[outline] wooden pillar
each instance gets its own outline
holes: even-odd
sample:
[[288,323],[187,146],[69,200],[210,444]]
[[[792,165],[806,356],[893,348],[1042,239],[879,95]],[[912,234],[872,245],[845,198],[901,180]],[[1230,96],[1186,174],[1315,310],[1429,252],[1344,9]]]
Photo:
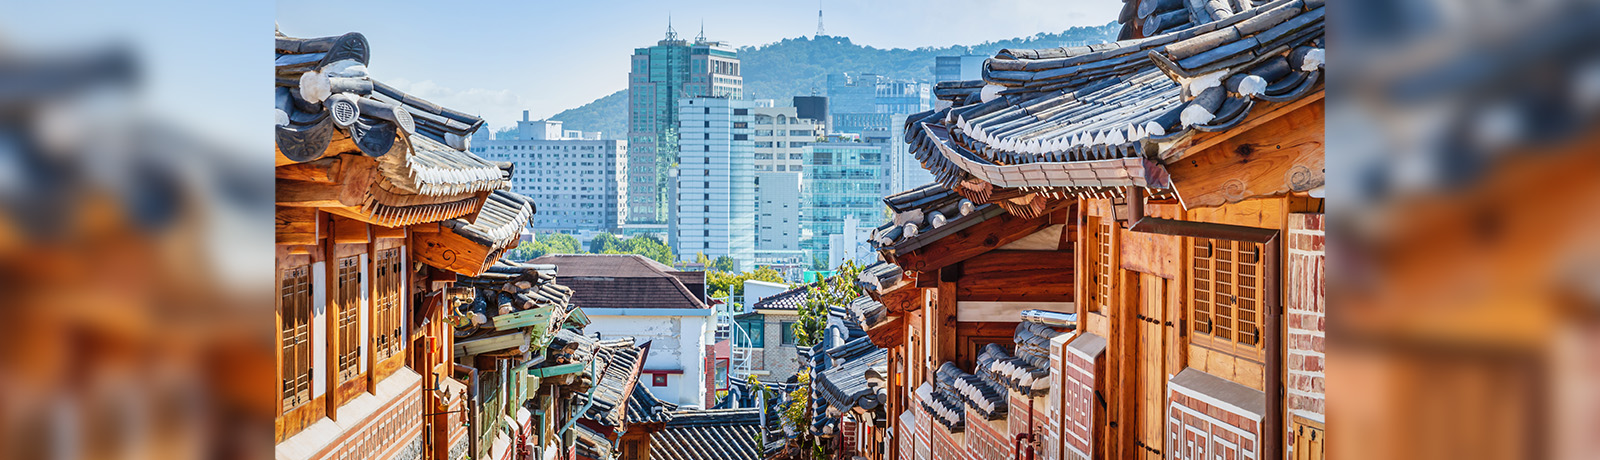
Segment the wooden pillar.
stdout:
[[1137,375],[1140,369],[1139,362],[1138,331],[1140,326],[1137,316],[1141,307],[1140,296],[1140,273],[1119,268],[1113,270],[1121,280],[1112,321],[1118,345],[1113,349],[1117,367],[1114,399],[1119,412],[1109,419],[1118,425],[1112,430],[1115,441],[1113,445],[1118,454],[1115,458],[1138,458],[1143,456],[1144,451],[1136,446],[1139,441],[1139,399],[1141,395],[1138,389]]
[[[331,420],[337,421],[337,410],[342,404],[338,390],[338,345],[339,341],[338,314],[338,260],[335,237],[322,239],[326,256],[324,260],[324,291],[325,297],[324,302],[325,338],[324,342],[325,364],[322,369],[325,380],[326,416]],[[317,218],[327,223],[326,228],[333,228],[332,214],[320,213]]]
[[936,312],[931,319],[935,329],[936,340],[930,340],[930,346],[935,352],[935,359],[929,372],[936,372],[938,366],[947,361],[952,361],[956,358],[957,286],[960,269],[960,263],[939,269],[937,289]]

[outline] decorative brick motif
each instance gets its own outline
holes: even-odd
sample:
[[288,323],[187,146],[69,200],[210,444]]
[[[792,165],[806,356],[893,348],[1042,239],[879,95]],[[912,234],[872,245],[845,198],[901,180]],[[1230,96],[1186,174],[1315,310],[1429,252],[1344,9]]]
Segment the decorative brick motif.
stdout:
[[914,434],[915,448],[915,460],[931,460],[930,448],[932,434],[929,428],[934,425],[931,415],[922,408],[922,399],[913,392],[910,398],[914,400],[910,405],[915,418]]
[[913,460],[915,456],[916,442],[916,435],[913,428],[919,425],[915,412],[909,410],[902,413],[899,418],[899,422],[895,428],[896,430],[895,435],[899,442],[898,455],[899,460]]
[[1286,383],[1287,405],[1291,413],[1314,420],[1323,420],[1325,409],[1324,370],[1325,354],[1325,235],[1323,214],[1298,213],[1290,215],[1287,285],[1288,302],[1285,307],[1285,322],[1288,330],[1286,363],[1288,374]]
[[1065,426],[1062,431],[1065,441],[1064,459],[1087,459],[1092,457],[1095,420],[1098,405],[1097,386],[1098,373],[1103,366],[1106,341],[1103,337],[1090,333],[1086,333],[1067,347],[1065,369],[1065,381],[1063,390],[1064,412],[1062,416]]
[[932,455],[932,460],[969,460],[965,446],[965,433],[951,433],[942,427],[932,429],[934,440],[934,448]]
[[966,408],[965,452],[968,458],[977,459],[984,459],[1010,457],[1010,439],[1006,437],[1007,425],[1005,421],[988,421],[970,407]]
[[1178,460],[1251,460],[1260,458],[1259,447],[1260,431],[1265,394],[1193,369],[1187,369],[1169,381],[1166,453],[1168,458]]
[[360,422],[337,441],[312,458],[316,460],[337,459],[389,459],[401,457],[408,441],[421,435],[422,404],[421,385],[420,378],[383,407]]

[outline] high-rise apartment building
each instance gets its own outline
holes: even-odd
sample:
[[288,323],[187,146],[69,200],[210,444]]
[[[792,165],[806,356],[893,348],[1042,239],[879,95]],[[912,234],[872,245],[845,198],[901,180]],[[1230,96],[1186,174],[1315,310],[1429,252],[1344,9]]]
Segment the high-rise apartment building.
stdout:
[[797,170],[788,172],[756,171],[756,259],[760,262],[778,262],[798,259],[803,262],[810,262],[803,257],[801,246],[802,227],[801,222],[801,196],[802,172]]
[[628,185],[625,177],[628,142],[623,140],[600,140],[601,134],[562,129],[562,121],[529,120],[526,110],[511,139],[490,139],[485,128],[474,135],[470,151],[487,160],[513,163],[512,191],[535,199],[539,204],[533,223],[534,232],[578,234],[585,232],[613,232],[627,220]]
[[754,142],[754,165],[757,172],[774,171],[802,171],[804,160],[803,148],[826,135],[825,126],[819,121],[799,117],[796,107],[757,107],[752,109],[752,138]]
[[713,259],[723,255],[733,258],[742,271],[753,266],[756,244],[754,156],[754,144],[751,137],[754,102],[711,97],[680,99],[677,104],[680,136],[680,147],[674,218],[675,239],[680,260],[693,260],[698,253]]
[[[902,139],[906,116],[932,109],[931,85],[927,83],[902,80],[892,80],[875,74],[835,74],[828,76],[829,109],[832,120],[829,132],[855,134],[867,137]],[[909,155],[909,146],[903,142],[889,141],[889,169],[886,193],[892,194],[911,189],[933,180],[932,175]]]
[[987,56],[981,55],[966,54],[953,56],[937,56],[934,73],[935,79],[934,84],[951,81],[966,81],[982,79],[982,69]]
[[844,232],[845,216],[854,216],[863,228],[877,227],[884,219],[885,215],[882,199],[889,191],[889,168],[888,157],[893,143],[867,142],[830,137],[828,142],[819,142],[806,147],[801,216],[803,235],[800,247],[824,258],[829,249],[829,236]]
[[736,49],[725,43],[705,40],[703,33],[692,42],[679,38],[669,24],[666,36],[653,47],[637,48],[632,56],[629,78],[629,138],[631,149],[628,162],[629,204],[629,223],[660,224],[667,222],[670,208],[668,171],[678,160],[678,101],[683,98],[707,96],[737,100],[743,98],[742,79]]

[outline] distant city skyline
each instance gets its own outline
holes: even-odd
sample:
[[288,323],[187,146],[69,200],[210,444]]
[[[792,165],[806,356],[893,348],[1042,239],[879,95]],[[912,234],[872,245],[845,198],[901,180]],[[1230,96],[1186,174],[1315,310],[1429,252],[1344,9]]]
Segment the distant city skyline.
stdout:
[[[494,2],[461,7],[411,1],[387,3],[381,8],[355,3],[285,0],[277,2],[276,24],[284,34],[299,37],[329,36],[357,30],[384,47],[373,54],[371,66],[374,76],[409,93],[484,117],[492,130],[514,126],[524,109],[540,120],[626,88],[630,56],[635,48],[651,46],[666,33],[668,14],[680,36],[695,37],[704,23],[706,38],[739,47],[764,45],[788,38],[809,37],[816,31],[817,2],[778,2],[754,4],[730,1],[680,2],[622,1],[604,5],[577,3]],[[1048,1],[892,0],[855,3],[822,1],[827,34],[848,37],[857,44],[881,48],[965,45],[1062,31],[1072,27],[1101,25],[1115,18],[1121,1]],[[469,27],[450,27],[448,35],[427,24],[477,24]],[[952,27],[952,17],[962,18],[961,27]]]

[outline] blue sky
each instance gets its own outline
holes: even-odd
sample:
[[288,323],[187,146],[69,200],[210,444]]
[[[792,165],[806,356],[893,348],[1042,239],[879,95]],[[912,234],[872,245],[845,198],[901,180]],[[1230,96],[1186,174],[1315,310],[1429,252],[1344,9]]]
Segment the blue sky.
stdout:
[[[383,2],[277,1],[275,20],[282,31],[289,36],[312,37],[359,31],[366,35],[373,47],[370,70],[375,78],[441,104],[485,116],[494,128],[512,124],[527,109],[533,118],[543,118],[625,88],[629,56],[634,48],[651,45],[663,37],[669,12],[678,34],[693,38],[704,19],[706,36],[738,46],[757,45],[815,33],[818,2],[716,1],[631,1]],[[1122,3],[1115,0],[931,0],[822,1],[827,34],[850,37],[854,43],[882,48],[908,48],[965,44],[1060,31],[1079,25],[1100,25],[1113,20]]]

